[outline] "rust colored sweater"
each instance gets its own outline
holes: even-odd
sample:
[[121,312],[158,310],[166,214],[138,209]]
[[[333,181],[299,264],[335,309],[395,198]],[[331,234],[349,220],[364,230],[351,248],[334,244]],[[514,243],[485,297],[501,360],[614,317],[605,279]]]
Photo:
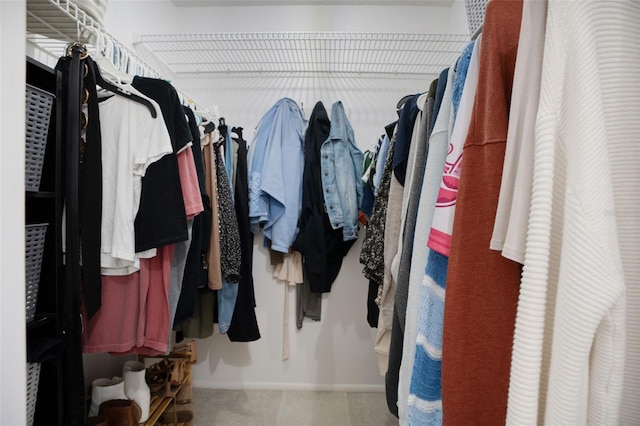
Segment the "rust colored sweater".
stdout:
[[499,194],[507,134],[509,110],[522,9],[522,0],[490,0],[487,6],[480,51],[480,70],[475,102],[468,133],[463,150],[463,165],[460,180],[447,275],[443,333],[442,380],[443,424],[448,425],[500,425],[505,424],[512,343],[520,277],[520,265],[502,257],[500,253],[489,248]]

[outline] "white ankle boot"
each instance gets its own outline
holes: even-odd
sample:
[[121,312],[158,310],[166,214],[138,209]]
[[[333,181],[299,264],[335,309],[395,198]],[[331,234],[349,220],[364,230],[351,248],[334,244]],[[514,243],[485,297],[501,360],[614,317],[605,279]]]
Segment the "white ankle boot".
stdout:
[[96,379],[92,381],[91,402],[89,416],[97,416],[100,404],[106,401],[116,399],[127,399],[124,388],[124,380],[120,377],[115,377],[111,379],[105,378]]
[[146,421],[149,417],[150,405],[150,389],[145,380],[146,369],[143,363],[136,361],[127,361],[124,365],[123,369],[124,383],[124,391],[127,398],[135,401],[140,407],[142,414],[139,422],[141,423]]

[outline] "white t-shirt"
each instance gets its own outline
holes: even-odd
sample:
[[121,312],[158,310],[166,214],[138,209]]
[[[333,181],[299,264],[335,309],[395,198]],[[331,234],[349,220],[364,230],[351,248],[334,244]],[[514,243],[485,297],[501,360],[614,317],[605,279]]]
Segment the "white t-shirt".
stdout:
[[[169,135],[159,105],[150,99],[157,112],[155,120],[146,106],[121,96],[115,95],[99,102],[99,111],[102,142],[102,179],[103,185],[101,235],[101,274],[106,275],[128,275],[140,269],[135,250],[134,221],[139,207],[142,179],[149,165],[173,151]],[[127,87],[130,92],[144,96],[131,87]]]

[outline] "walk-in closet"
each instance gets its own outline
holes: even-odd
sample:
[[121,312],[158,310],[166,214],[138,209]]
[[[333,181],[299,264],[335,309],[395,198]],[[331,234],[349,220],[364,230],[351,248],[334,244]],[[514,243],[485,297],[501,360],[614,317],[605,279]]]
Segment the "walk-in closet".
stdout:
[[8,425],[306,425],[310,426],[640,424],[640,48],[640,5],[634,0],[158,0],[0,0],[0,354],[0,423]]

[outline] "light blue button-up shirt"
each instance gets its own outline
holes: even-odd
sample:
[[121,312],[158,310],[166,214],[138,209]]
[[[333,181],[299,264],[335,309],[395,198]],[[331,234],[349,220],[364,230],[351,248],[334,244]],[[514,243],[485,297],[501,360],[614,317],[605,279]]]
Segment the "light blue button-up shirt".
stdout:
[[258,233],[262,226],[264,234],[271,242],[271,249],[282,252],[288,252],[297,234],[297,224],[301,208],[302,174],[304,162],[304,136],[306,121],[296,102],[288,98],[283,98],[276,103],[265,115],[257,126],[253,142],[248,152],[249,172],[249,213],[252,233]]

